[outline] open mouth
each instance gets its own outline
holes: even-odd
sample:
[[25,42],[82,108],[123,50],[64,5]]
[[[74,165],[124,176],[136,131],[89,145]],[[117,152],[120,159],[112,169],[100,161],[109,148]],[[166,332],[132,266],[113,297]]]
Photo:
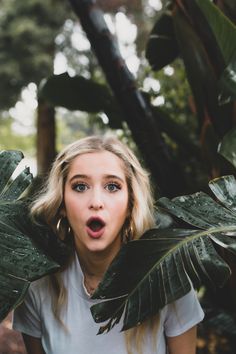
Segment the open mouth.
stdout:
[[86,225],[94,232],[100,231],[105,225],[104,221],[101,219],[97,217],[93,217],[89,219]]

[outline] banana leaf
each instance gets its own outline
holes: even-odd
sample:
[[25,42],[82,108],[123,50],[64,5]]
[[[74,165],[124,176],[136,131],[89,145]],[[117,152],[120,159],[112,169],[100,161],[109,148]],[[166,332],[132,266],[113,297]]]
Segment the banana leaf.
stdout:
[[206,111],[217,133],[222,138],[231,124],[228,118],[228,107],[229,102],[234,100],[235,96],[235,64],[236,42],[236,27],[211,0],[185,0],[183,1],[175,1],[171,12],[171,8],[158,19],[152,31],[147,45],[146,54],[148,60],[154,70],[159,70],[164,66],[170,63],[178,56],[179,52],[184,61],[187,75],[194,97],[200,125],[201,127],[206,118]]
[[236,26],[221,12],[219,8],[209,1],[203,0],[195,0],[202,12],[206,19],[208,25],[210,29],[214,35],[215,40],[215,44],[224,61],[223,71],[221,77],[219,81],[219,103],[224,103],[230,100],[235,99],[236,95],[236,30]]
[[0,154],[0,322],[4,319],[8,313],[22,302],[24,297],[31,282],[58,269],[59,265],[52,257],[47,250],[50,243],[50,237],[55,240],[55,235],[45,226],[36,225],[31,219],[29,215],[28,202],[24,196],[26,190],[33,178],[28,167],[15,178],[13,180],[11,177],[15,169],[23,157],[22,153],[18,151],[1,151]]
[[234,128],[228,132],[223,138],[221,142],[218,147],[218,152],[224,157],[235,167],[236,167],[236,153],[235,155],[236,147],[236,128]]
[[231,101],[236,99],[236,52],[235,50],[235,55],[230,64],[227,66],[222,75],[218,85],[219,87],[219,103],[223,103]]
[[173,19],[170,14],[170,11],[165,11],[162,15],[158,20],[153,28],[148,41],[146,49],[146,57],[151,65],[153,70],[159,70],[173,61],[178,57],[179,53],[178,45],[175,36],[174,28],[173,23]]
[[198,6],[205,17],[206,21],[214,36],[216,43],[221,54],[224,59],[224,62],[226,66],[230,63],[236,52],[236,26],[223,14],[221,10],[210,1],[208,0],[194,0]]
[[211,181],[210,186],[212,191],[219,200],[219,203],[203,192],[191,195],[178,197],[171,200],[167,198],[162,198],[158,201],[158,205],[188,226],[188,228],[154,229],[149,230],[138,240],[131,241],[124,246],[111,264],[92,298],[104,300],[90,308],[95,321],[99,323],[108,321],[100,327],[99,334],[112,329],[118,322],[123,321],[122,331],[133,327],[159,312],[163,307],[186,294],[191,289],[191,282],[196,289],[202,284],[215,288],[223,286],[229,277],[231,272],[229,267],[216,251],[214,244],[221,246],[236,254],[236,182],[233,176],[228,176]]
[[70,77],[66,72],[59,75],[53,75],[47,79],[42,81],[39,92],[40,97],[47,100],[51,105],[64,107],[70,110],[76,110],[85,111],[91,113],[105,112],[109,119],[109,123],[112,128],[117,129],[122,128],[122,113],[119,106],[108,87],[104,84],[98,83],[91,79],[87,79],[81,76]]

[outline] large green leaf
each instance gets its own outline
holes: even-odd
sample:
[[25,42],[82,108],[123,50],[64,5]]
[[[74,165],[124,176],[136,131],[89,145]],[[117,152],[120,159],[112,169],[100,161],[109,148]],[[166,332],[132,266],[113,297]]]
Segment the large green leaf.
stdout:
[[40,88],[40,96],[45,98],[55,106],[62,106],[72,110],[79,109],[83,111],[93,112],[97,112],[101,111],[111,98],[111,94],[106,86],[96,83],[81,76],[71,77],[66,73],[58,75],[53,75],[43,82]]
[[212,1],[208,0],[194,0],[197,4],[201,10],[205,17],[209,26],[210,26],[211,30],[214,35],[217,44],[224,59],[226,66],[227,66],[235,55],[236,51],[236,26],[222,13],[218,7],[214,5]]
[[134,326],[155,314],[167,304],[181,297],[190,290],[190,279],[195,287],[199,287],[202,282],[209,286],[222,286],[231,274],[228,266],[215,250],[213,242],[236,254],[236,242],[235,238],[236,224],[236,216],[235,209],[230,207],[230,200],[236,193],[236,181],[231,176],[213,181],[214,188],[218,190],[216,197],[221,189],[220,201],[227,203],[227,208],[216,202],[206,194],[202,193],[172,199],[162,198],[157,203],[172,215],[195,227],[191,229],[152,229],[148,231],[138,240],[132,241],[123,247],[110,266],[93,297],[105,300],[91,308],[92,314],[96,322],[109,321],[100,328],[99,334],[109,330],[122,319],[123,323],[122,331]]
[[[0,154],[0,196],[2,196],[3,190],[8,182],[15,169],[21,160],[22,160],[23,156],[22,152],[18,151],[1,151]],[[25,189],[21,190],[24,191],[24,190]]]
[[222,75],[219,81],[219,102],[222,103],[232,100],[236,100],[236,54],[235,52],[235,56],[228,66],[227,66]]
[[192,26],[180,10],[177,10],[173,19],[176,36],[184,62],[188,79],[195,99],[198,115],[200,119],[200,126],[201,126],[205,116],[206,108],[213,118],[217,125],[221,123],[218,119],[218,113],[217,106],[218,100],[217,79],[213,68],[211,64],[203,43]]
[[212,191],[218,200],[227,208],[232,211],[236,213],[236,195],[235,180],[234,176],[230,175],[228,176],[223,177],[225,178],[217,178],[209,182],[209,186]]
[[236,166],[236,128],[235,128],[231,130],[223,137],[223,138],[218,148],[218,152],[230,162],[235,168]]
[[[214,5],[211,1],[201,0],[195,0],[201,11],[204,15],[208,26],[213,35],[215,45],[222,57],[224,61],[224,66],[221,71],[221,75],[219,83],[221,100],[222,102],[222,96],[226,102],[226,96],[229,99],[236,99],[236,27],[222,12],[219,8]],[[203,32],[202,35],[207,36]]]
[[52,105],[64,107],[70,110],[79,110],[91,113],[104,112],[107,114],[111,126],[115,129],[121,128],[122,114],[118,104],[112,95],[111,92],[106,85],[98,83],[90,79],[87,79],[81,76],[70,77],[67,72],[59,75],[54,75],[43,81],[40,87],[39,95],[51,103]]
[[24,194],[25,190],[33,180],[28,167],[13,180],[9,179],[23,156],[22,152],[15,151],[2,151],[0,154],[0,321],[14,308],[22,301],[31,281],[35,280],[49,273],[58,269],[59,265],[53,261],[48,248],[50,237],[55,240],[55,235],[45,226],[36,225],[29,216],[28,203],[19,197]]
[[165,66],[169,64],[177,57],[179,53],[178,46],[176,39],[173,24],[173,20],[170,11],[166,11],[158,20],[155,25],[151,33],[147,44],[146,51],[146,56],[150,64],[154,70],[159,70]]

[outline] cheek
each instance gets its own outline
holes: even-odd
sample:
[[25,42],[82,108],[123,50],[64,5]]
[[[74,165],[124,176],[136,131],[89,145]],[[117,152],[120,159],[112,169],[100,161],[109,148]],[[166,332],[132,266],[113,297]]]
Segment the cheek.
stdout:
[[81,201],[77,198],[79,197],[70,194],[66,194],[64,199],[65,211],[68,218],[75,218],[77,215],[77,219],[80,214],[82,213],[79,211],[84,209],[81,204]]
[[117,201],[117,204],[115,208],[114,206],[115,211],[119,213],[120,218],[124,218],[124,220],[127,216],[129,211],[128,204],[128,198],[125,194],[125,196],[122,196],[124,197],[119,199],[121,200]]

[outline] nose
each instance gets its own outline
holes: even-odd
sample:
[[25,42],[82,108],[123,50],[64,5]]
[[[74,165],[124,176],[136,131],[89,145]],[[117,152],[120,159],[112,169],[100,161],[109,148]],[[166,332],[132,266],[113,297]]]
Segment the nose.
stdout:
[[101,194],[102,193],[97,190],[94,190],[91,196],[91,198],[89,202],[89,209],[98,210],[102,209],[104,208],[104,204],[103,199]]

